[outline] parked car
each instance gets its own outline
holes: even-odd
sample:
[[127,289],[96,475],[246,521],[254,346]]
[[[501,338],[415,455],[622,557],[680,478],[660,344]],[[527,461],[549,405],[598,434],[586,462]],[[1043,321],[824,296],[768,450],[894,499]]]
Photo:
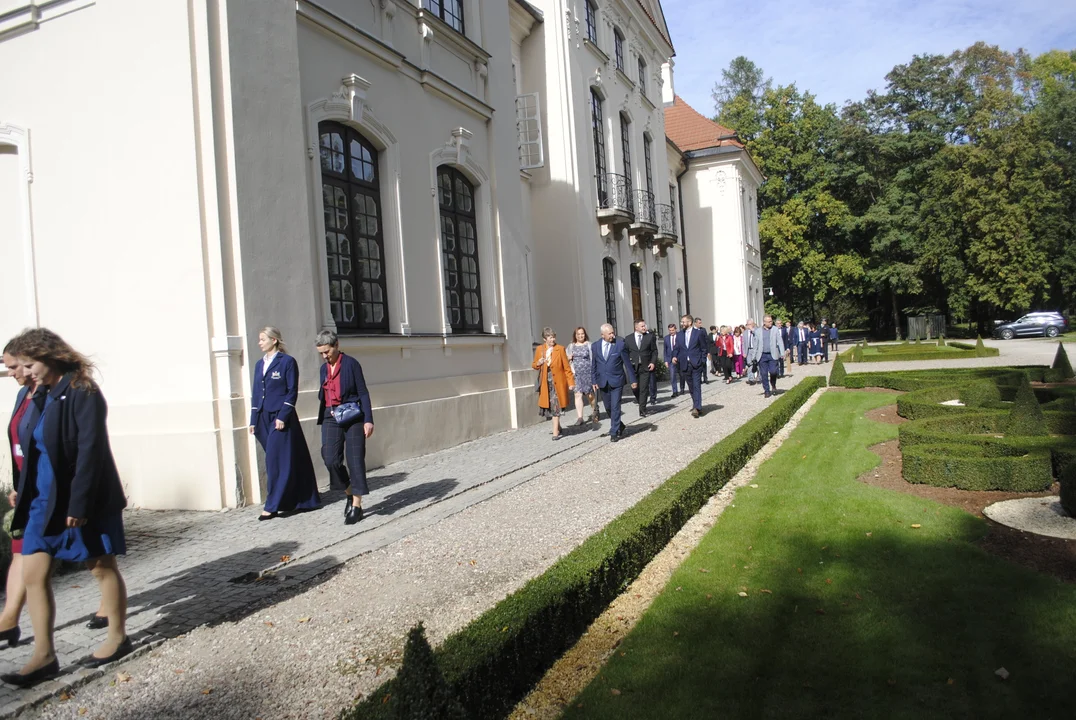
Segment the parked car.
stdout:
[[1032,312],[1014,321],[997,324],[993,331],[993,337],[1007,340],[1016,337],[1033,337],[1038,336],[1055,337],[1069,330],[1069,323],[1067,318],[1059,312]]

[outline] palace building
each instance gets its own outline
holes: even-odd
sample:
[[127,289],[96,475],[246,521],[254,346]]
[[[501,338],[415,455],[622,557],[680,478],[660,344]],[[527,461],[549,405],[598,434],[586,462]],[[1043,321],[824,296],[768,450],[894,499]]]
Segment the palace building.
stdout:
[[[132,506],[213,510],[262,501],[265,486],[255,442],[247,431],[258,330],[277,325],[302,369],[298,412],[322,479],[317,426],[318,359],[312,341],[321,328],[338,332],[343,350],[361,360],[372,395],[377,431],[367,448],[371,468],[537,421],[530,361],[542,327],[553,326],[566,344],[576,324],[596,332],[608,320],[624,335],[638,316],[658,330],[688,310],[714,321],[738,319],[743,311],[726,307],[726,272],[742,273],[747,312],[760,284],[753,191],[761,179],[740,145],[700,146],[677,137],[679,103],[672,95],[672,44],[658,0],[108,0],[11,0],[0,9],[0,189],[0,253],[4,275],[0,336],[5,340],[29,325],[49,326],[95,360],[109,407],[110,438]],[[15,383],[2,384],[0,408],[14,403]],[[0,478],[10,481],[6,447],[0,450]]]

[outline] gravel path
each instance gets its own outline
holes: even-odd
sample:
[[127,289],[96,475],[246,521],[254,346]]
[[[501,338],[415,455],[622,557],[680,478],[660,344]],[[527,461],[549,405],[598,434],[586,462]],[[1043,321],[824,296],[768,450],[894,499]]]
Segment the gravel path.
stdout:
[[[622,443],[589,442],[574,459],[521,485],[421,528],[403,539],[335,567],[283,600],[280,596],[240,620],[201,627],[111,669],[104,675],[28,713],[33,718],[327,718],[385,680],[398,662],[404,633],[419,620],[425,621],[432,642],[437,643],[540,572],[767,405],[759,388],[740,383],[730,386],[711,382],[704,390],[709,411],[702,419],[692,420],[684,406],[653,421],[634,421]],[[1003,344],[1002,357],[937,363],[941,367],[1041,363],[1053,360],[1053,346],[1015,341]],[[849,371],[931,367],[923,362],[892,367],[890,363],[848,364]],[[785,388],[808,375],[828,373],[831,366],[795,368],[795,377],[781,383]],[[626,405],[627,419],[636,418],[635,406]]]

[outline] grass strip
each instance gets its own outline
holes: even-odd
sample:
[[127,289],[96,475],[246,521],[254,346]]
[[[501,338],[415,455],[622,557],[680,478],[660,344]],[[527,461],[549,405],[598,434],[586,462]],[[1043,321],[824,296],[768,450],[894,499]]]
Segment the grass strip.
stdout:
[[[895,436],[897,428],[864,419],[865,411],[894,401],[876,393],[830,393],[822,397],[774,457],[760,467],[756,488],[745,488],[672,579],[599,676],[574,702],[564,717],[569,720],[630,720],[634,718],[924,718],[1076,717],[1076,696],[1069,685],[1076,665],[1076,588],[986,554],[974,542],[986,532],[985,522],[957,509],[856,481],[880,461],[867,447]],[[1011,675],[1003,681],[994,672],[1003,666]]]
[[[503,718],[614,599],[699,508],[746,464],[826,380],[811,376],[784,392],[768,407],[703,454],[548,569],[449,638],[434,652],[438,665],[450,687],[472,718]],[[341,713],[344,719],[395,718],[392,697],[397,679],[385,683],[366,700]]]

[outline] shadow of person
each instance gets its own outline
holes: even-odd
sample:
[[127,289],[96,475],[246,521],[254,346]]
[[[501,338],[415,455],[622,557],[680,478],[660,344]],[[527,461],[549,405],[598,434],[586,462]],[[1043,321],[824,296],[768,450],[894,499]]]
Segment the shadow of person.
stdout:
[[704,413],[709,413],[715,411],[720,410],[724,408],[724,406],[719,404],[706,404],[701,408]]
[[366,510],[367,515],[391,516],[402,510],[413,506],[429,504],[443,499],[451,493],[459,485],[459,481],[453,477],[424,483],[389,494]]

